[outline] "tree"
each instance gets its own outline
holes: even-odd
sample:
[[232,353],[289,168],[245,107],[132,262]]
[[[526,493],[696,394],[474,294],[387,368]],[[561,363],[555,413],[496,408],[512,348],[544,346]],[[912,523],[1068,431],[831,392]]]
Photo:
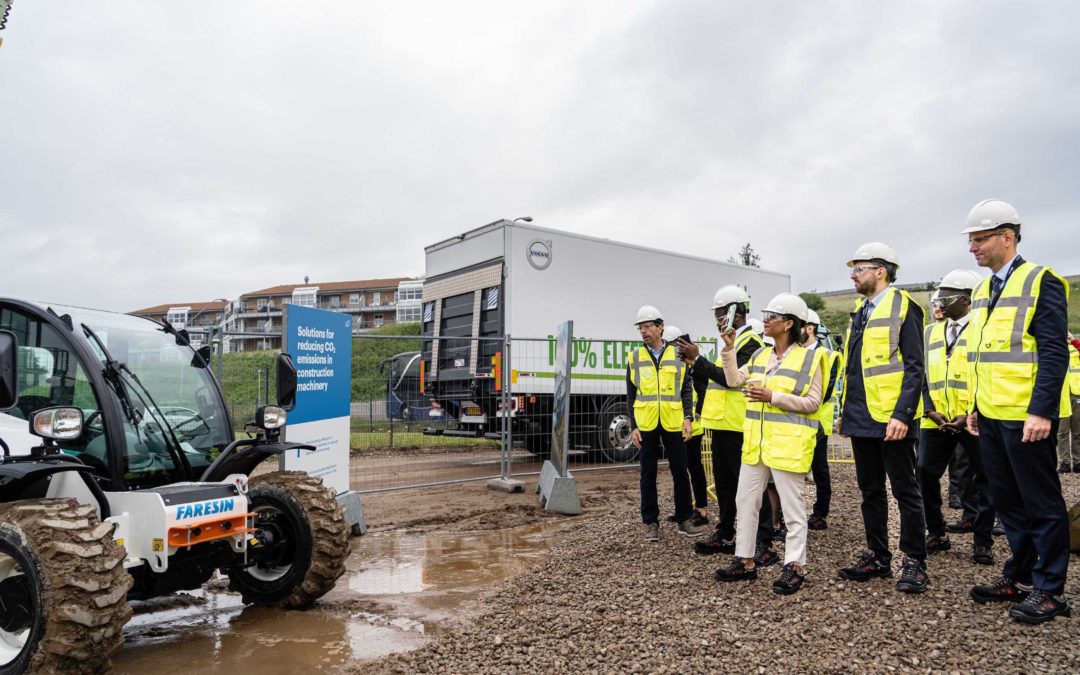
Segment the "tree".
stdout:
[[750,267],[759,267],[760,257],[753,249],[748,241],[738,252],[736,255],[729,257],[728,262],[739,264]]
[[819,312],[825,308],[825,302],[821,296],[814,292],[803,292],[798,294],[804,301],[809,309]]

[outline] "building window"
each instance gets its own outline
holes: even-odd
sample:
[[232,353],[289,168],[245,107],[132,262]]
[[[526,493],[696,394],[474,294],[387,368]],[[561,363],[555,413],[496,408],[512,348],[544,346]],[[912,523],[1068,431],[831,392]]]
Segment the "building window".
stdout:
[[349,302],[350,306],[362,306],[362,298],[361,294],[357,293],[351,293],[349,296]]
[[398,305],[396,312],[396,323],[417,322],[421,321],[422,310],[419,305]]
[[378,314],[373,316],[372,322],[372,326],[377,328],[383,325],[384,319],[382,314]]
[[256,299],[256,311],[264,311],[268,306],[268,299]]
[[188,307],[181,308],[172,308],[167,311],[167,321],[175,327],[182,328],[187,325],[189,309]]
[[307,287],[294,289],[292,293],[291,304],[306,307],[316,307],[316,300],[318,289],[317,287]]
[[340,307],[340,296],[338,295],[328,296],[329,306],[332,308],[336,308]]
[[381,291],[373,291],[372,294],[372,306],[377,306],[381,305]]

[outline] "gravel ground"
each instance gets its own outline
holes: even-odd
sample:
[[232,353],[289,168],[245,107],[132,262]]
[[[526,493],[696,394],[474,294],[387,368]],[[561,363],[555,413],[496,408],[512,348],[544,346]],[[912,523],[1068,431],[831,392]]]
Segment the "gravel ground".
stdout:
[[[810,533],[807,583],[799,593],[784,598],[770,591],[780,566],[765,569],[756,582],[720,585],[712,579],[713,570],[728,558],[694,555],[689,541],[665,523],[660,544],[644,544],[637,512],[636,473],[618,471],[595,499],[590,488],[581,495],[590,515],[554,548],[549,559],[481,597],[468,618],[420,650],[353,667],[354,672],[524,673],[597,672],[957,672],[1080,672],[1080,618],[1060,619],[1036,628],[1008,620],[1004,606],[974,604],[967,595],[971,584],[993,579],[1000,570],[970,563],[971,535],[952,535],[953,550],[929,558],[930,591],[914,597],[896,591],[892,580],[876,580],[862,584],[839,581],[835,571],[865,547],[853,466],[834,466],[834,498],[829,530]],[[1065,593],[1075,602],[1080,601],[1080,563],[1073,557]],[[1072,505],[1080,495],[1080,475],[1064,476],[1065,500]],[[661,507],[670,510],[670,482],[661,480]],[[999,537],[994,548],[1000,564],[1008,545]],[[893,505],[891,531],[895,546],[899,518]],[[813,503],[813,485],[808,485],[807,503]],[[959,512],[949,510],[945,518],[953,521]]]

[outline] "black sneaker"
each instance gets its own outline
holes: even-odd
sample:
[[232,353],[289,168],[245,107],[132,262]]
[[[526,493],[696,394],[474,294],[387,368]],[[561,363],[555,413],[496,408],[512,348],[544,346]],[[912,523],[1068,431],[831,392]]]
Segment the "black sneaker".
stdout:
[[999,520],[995,520],[995,523],[992,529],[992,536],[1005,536],[1006,532],[1003,526]]
[[954,510],[958,510],[962,509],[962,503],[958,496],[950,495],[948,503],[949,508]]
[[931,554],[941,551],[946,551],[951,549],[951,543],[947,535],[943,534],[940,535],[928,537],[926,541],[926,548],[928,553]]
[[787,530],[786,525],[782,525],[778,528],[774,528],[772,540],[775,541],[786,541]]
[[1060,462],[1057,468],[1057,473],[1061,474],[1068,473],[1072,473],[1073,469],[1072,465],[1064,462]]
[[725,539],[722,535],[719,530],[714,530],[713,534],[707,539],[703,541],[694,542],[694,549],[696,553],[704,555],[721,554],[733,554],[735,550],[735,543],[733,539]]
[[828,528],[826,517],[815,515],[811,515],[807,521],[807,528],[810,530],[824,530]]
[[839,576],[845,580],[863,582],[875,578],[887,578],[892,576],[891,566],[889,562],[880,560],[873,552],[866,551],[862,554],[853,565],[839,570]]
[[799,591],[805,580],[805,575],[798,572],[793,561],[783,566],[780,577],[773,582],[772,589],[774,593],[785,595],[789,595]]
[[697,526],[701,526],[709,523],[709,519],[707,515],[704,515],[699,512],[695,512],[691,519],[692,523]]
[[1060,599],[1041,589],[1034,589],[1023,601],[1012,606],[1009,611],[1009,616],[1018,621],[1030,624],[1040,624],[1051,620],[1058,615],[1069,617],[1071,612],[1070,606],[1063,596]]
[[689,537],[694,538],[704,535],[705,531],[703,527],[694,524],[691,518],[688,518],[678,523],[677,529],[680,533]]
[[971,598],[977,603],[1000,602],[1019,602],[1027,597],[1030,591],[1007,577],[1002,577],[991,584],[973,586],[970,591]]
[[991,546],[981,546],[977,545],[973,547],[972,554],[972,561],[977,564],[984,565],[993,565],[995,561]]
[[747,568],[741,558],[735,557],[727,568],[718,568],[715,572],[714,576],[717,581],[725,582],[746,581],[755,580],[757,577],[757,568]]
[[961,520],[956,523],[951,523],[946,525],[946,531],[952,533],[969,533],[974,531],[974,522],[966,520]]
[[756,567],[762,568],[771,566],[780,562],[780,558],[777,552],[771,548],[759,544],[755,553],[754,559]]
[[900,578],[896,585],[897,590],[908,593],[920,593],[926,591],[930,582],[929,576],[926,572],[924,562],[905,555],[902,565]]

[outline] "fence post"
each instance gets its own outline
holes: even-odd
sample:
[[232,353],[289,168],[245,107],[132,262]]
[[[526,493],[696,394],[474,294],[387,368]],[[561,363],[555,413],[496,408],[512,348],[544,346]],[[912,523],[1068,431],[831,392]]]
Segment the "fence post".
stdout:
[[507,333],[503,338],[501,361],[500,386],[500,403],[502,414],[500,421],[500,442],[501,446],[500,461],[500,477],[486,482],[489,488],[511,493],[524,492],[524,482],[511,478],[512,472],[511,460],[512,446],[512,434],[511,405],[513,398],[511,391],[511,336]]

